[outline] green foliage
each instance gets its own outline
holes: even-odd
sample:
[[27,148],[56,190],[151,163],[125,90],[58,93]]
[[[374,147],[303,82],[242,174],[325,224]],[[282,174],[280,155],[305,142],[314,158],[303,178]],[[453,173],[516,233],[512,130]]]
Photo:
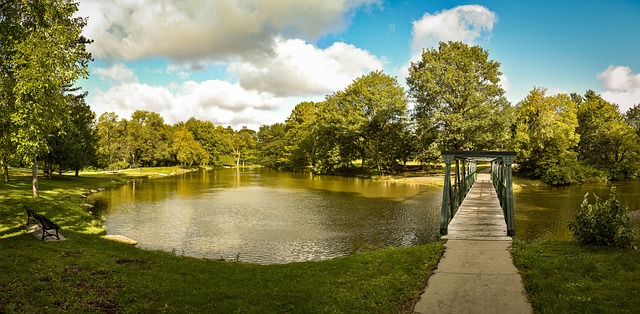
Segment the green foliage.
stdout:
[[[415,102],[413,117],[419,143],[423,146],[417,149],[423,153],[434,152],[428,147],[435,141],[441,150],[482,149],[497,149],[507,147],[509,136],[509,126],[511,117],[510,106],[499,83],[500,79],[499,63],[488,58],[488,52],[478,46],[469,46],[460,42],[441,42],[438,49],[428,49],[423,51],[421,59],[410,64],[408,80],[409,95]],[[432,159],[434,156],[423,156],[424,159]]]
[[302,102],[295,107],[285,122],[285,143],[283,155],[284,167],[288,169],[303,169],[315,166],[316,136],[316,132],[317,104],[313,102]]
[[570,161],[568,162],[562,162],[557,164],[553,164],[545,168],[541,178],[544,183],[555,186],[589,182],[604,181],[608,180],[606,174],[590,166],[587,166],[575,161]]
[[275,169],[283,169],[289,162],[287,145],[286,144],[286,134],[285,125],[281,123],[277,123],[269,126],[265,125],[261,126],[259,131],[257,134],[257,150],[260,164]]
[[169,145],[170,146],[168,126],[164,123],[164,119],[157,113],[143,110],[136,110],[132,115],[126,126],[127,133],[126,142],[128,146],[129,158],[130,165],[133,167],[142,166],[153,166],[166,165],[170,157]]
[[187,166],[191,167],[195,162],[203,166],[208,164],[209,160],[209,156],[200,143],[195,140],[193,135],[186,127],[182,126],[181,127],[177,127],[173,134],[171,146],[171,151],[175,154],[178,161],[182,166]]
[[234,132],[230,127],[228,131],[231,136],[231,143],[232,151],[236,159],[235,164],[237,168],[246,161],[254,158],[257,139],[257,133],[253,130],[244,127],[236,132]]
[[341,169],[349,169],[355,160],[361,160],[363,166],[378,172],[393,171],[398,167],[398,160],[407,159],[406,145],[410,142],[408,127],[407,100],[404,91],[395,78],[389,76],[380,71],[374,71],[357,79],[343,91],[339,91],[326,97],[325,101],[318,105],[316,125],[316,171],[327,173],[335,172]]
[[594,204],[589,204],[588,199],[588,193],[585,195],[579,211],[574,222],[570,223],[569,228],[573,233],[575,239],[584,244],[589,245],[605,246],[626,247],[630,245],[633,235],[629,217],[626,214],[628,210],[626,207],[620,205],[616,195],[616,190],[613,185],[610,191],[609,199],[603,202],[596,196]]
[[581,100],[578,108],[577,115],[579,124],[577,129],[580,139],[578,150],[579,160],[585,163],[608,173],[609,178],[614,180],[631,178],[636,176],[640,165],[640,158],[637,153],[640,149],[640,143],[637,132],[630,124],[634,122],[632,110],[626,122],[617,105],[607,102],[590,89]]
[[47,137],[53,128],[59,126],[64,118],[66,99],[63,90],[77,79],[88,75],[87,65],[91,58],[84,46],[90,42],[80,34],[86,23],[86,19],[74,17],[77,7],[75,2],[64,0],[45,0],[43,1],[14,1],[4,5],[14,14],[3,16],[3,27],[9,27],[11,34],[6,42],[9,60],[3,64],[10,77],[9,84],[13,84],[11,97],[14,105],[10,113],[12,136],[11,140],[15,143],[17,152],[31,160],[35,154],[48,152]]
[[[48,142],[50,151],[45,157],[46,162],[51,166],[57,165],[59,173],[68,170],[74,170],[77,176],[80,170],[94,162],[96,151],[96,141],[94,119],[95,121],[95,114],[85,102],[86,93],[78,95],[68,94],[67,110],[69,114],[63,121],[59,129],[55,132],[57,136],[49,137]],[[46,169],[50,172],[54,169]]]
[[582,181],[571,178],[573,171],[580,167],[576,165],[577,155],[574,151],[579,141],[579,137],[575,130],[578,125],[576,114],[577,106],[567,95],[561,94],[554,96],[545,96],[546,90],[542,88],[535,88],[516,106],[515,115],[515,125],[514,148],[518,155],[518,171],[528,177],[535,178],[546,177],[548,181],[553,181],[555,185]]

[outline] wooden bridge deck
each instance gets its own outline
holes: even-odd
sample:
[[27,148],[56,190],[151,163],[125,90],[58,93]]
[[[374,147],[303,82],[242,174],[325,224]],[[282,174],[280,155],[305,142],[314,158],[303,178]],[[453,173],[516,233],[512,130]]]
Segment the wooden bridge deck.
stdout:
[[489,173],[479,173],[477,180],[469,191],[453,218],[448,225],[448,234],[442,239],[487,240],[505,240],[509,241],[513,238],[507,236],[507,227],[501,207],[495,190],[491,182]]

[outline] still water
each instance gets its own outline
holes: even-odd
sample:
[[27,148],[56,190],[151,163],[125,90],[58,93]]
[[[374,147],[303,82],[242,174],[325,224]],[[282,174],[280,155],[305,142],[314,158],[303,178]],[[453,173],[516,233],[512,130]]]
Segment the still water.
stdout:
[[[515,226],[517,238],[532,240],[534,239],[563,240],[571,239],[572,235],[568,228],[568,224],[574,220],[586,193],[589,193],[589,202],[593,203],[593,192],[602,200],[608,199],[611,184],[602,183],[598,184],[587,184],[564,187],[532,186],[522,185],[514,187]],[[622,181],[613,183],[617,190],[617,195],[621,205],[628,207],[630,211],[640,210],[640,181]],[[519,183],[516,178],[515,184]]]
[[[441,187],[374,181],[365,179],[282,172],[259,168],[241,170],[227,169],[189,173],[161,179],[133,181],[119,188],[94,194],[90,201],[96,204],[96,210],[106,218],[107,233],[124,235],[138,241],[141,248],[162,250],[190,256],[268,264],[327,259],[390,246],[408,246],[428,243],[437,240],[442,192]],[[516,237],[524,239],[571,239],[571,234],[567,226],[573,220],[585,194],[593,191],[603,199],[607,199],[610,186],[605,183],[556,188],[543,186],[528,186],[516,179],[514,188]],[[619,201],[633,210],[640,210],[640,181],[617,182]]]
[[267,169],[256,168],[243,170],[227,169],[189,173],[178,176],[152,180],[137,180],[117,189],[104,191],[93,195],[91,200],[106,218],[107,233],[124,235],[138,241],[141,248],[163,250],[198,257],[231,259],[255,263],[281,263],[311,260],[321,260],[389,246],[409,246],[433,242],[438,236],[441,189],[437,187],[374,181],[366,179],[337,177],[272,171]]

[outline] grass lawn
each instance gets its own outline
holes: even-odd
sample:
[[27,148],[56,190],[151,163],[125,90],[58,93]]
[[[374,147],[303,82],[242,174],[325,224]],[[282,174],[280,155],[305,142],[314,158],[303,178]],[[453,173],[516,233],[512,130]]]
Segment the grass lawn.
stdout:
[[638,313],[640,309],[640,251],[632,249],[620,249],[584,246],[572,241],[555,241],[533,242],[514,241],[512,251],[515,264],[521,273],[527,294],[535,312],[544,313]]
[[[442,253],[442,243],[406,248],[392,248],[319,262],[308,262],[279,265],[258,265],[183,257],[164,252],[143,250],[103,239],[104,232],[99,221],[89,213],[83,203],[90,190],[118,185],[134,176],[148,176],[160,173],[169,174],[179,169],[163,169],[143,169],[133,173],[126,171],[117,174],[97,173],[81,173],[81,177],[55,176],[51,179],[40,178],[40,199],[32,199],[29,172],[12,169],[10,182],[0,182],[0,313],[73,312],[169,312],[186,313],[201,312],[280,313],[284,312],[301,313],[393,313],[410,311],[412,302],[417,298]],[[25,231],[26,213],[22,205],[28,205],[61,226],[61,233],[69,240],[58,242],[42,242]]]

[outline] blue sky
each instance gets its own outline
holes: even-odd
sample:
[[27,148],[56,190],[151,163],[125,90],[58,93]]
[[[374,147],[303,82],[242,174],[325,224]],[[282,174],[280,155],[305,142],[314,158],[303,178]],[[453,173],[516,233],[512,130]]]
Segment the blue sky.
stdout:
[[422,49],[434,48],[442,40],[460,40],[472,45],[479,45],[488,51],[490,58],[501,63],[502,83],[509,101],[515,105],[535,86],[547,88],[549,94],[595,91],[609,101],[617,103],[623,111],[640,101],[640,1],[473,1],[343,0],[327,1],[305,0],[194,0],[182,1],[142,0],[80,0],[79,16],[89,17],[85,35],[95,41],[89,48],[96,60],[90,66],[90,78],[79,83],[89,94],[88,102],[96,113],[114,112],[127,119],[137,109],[159,112],[169,124],[193,117],[236,128],[247,126],[257,130],[259,125],[283,122],[297,103],[308,100],[319,101],[326,95],[344,88],[354,79],[371,71],[381,69],[403,83],[409,62],[416,59]]

